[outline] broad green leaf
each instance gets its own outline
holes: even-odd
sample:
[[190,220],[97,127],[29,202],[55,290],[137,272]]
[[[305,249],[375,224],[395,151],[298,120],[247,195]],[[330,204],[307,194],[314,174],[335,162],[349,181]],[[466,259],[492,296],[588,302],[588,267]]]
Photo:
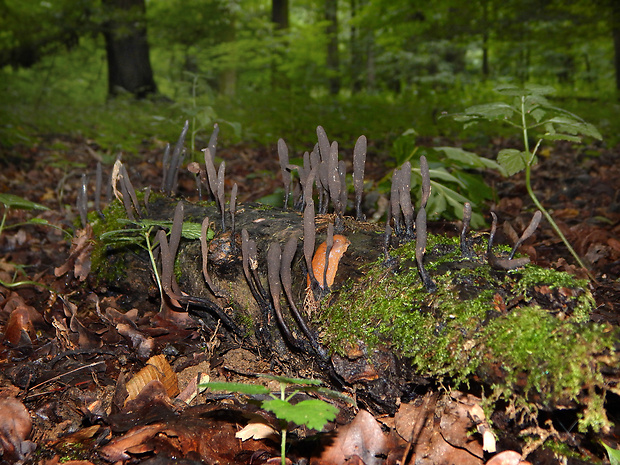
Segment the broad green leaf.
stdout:
[[210,382],[206,383],[198,384],[200,389],[208,388],[214,391],[223,391],[239,393],[251,395],[267,394],[271,391],[267,387],[260,385],[247,384],[243,383],[229,382]]
[[537,108],[529,112],[529,115],[538,123],[543,119],[547,112],[541,108]]
[[[488,120],[507,119],[518,113],[518,109],[504,102],[496,102],[493,103],[477,105],[467,108],[462,116],[477,116]],[[458,121],[460,119],[454,118]]]
[[[455,183],[463,187],[465,187],[461,181],[457,178],[443,169],[430,169],[429,172],[431,179],[439,179],[441,180]],[[420,169],[416,167],[416,169],[411,170],[419,176],[420,174]]]
[[598,140],[602,139],[600,132],[593,125],[579,120],[567,117],[557,116],[548,120],[547,123],[552,123],[555,127],[556,131],[563,132],[573,135],[577,134],[592,137]]
[[28,210],[33,209],[44,210],[48,210],[48,208],[44,206],[13,194],[4,193],[0,193],[0,202],[7,208],[24,209]]
[[620,450],[616,449],[613,448],[609,446],[602,441],[600,441],[606,450],[609,458],[610,464],[611,465],[620,465]]
[[503,95],[512,96],[519,96],[539,95],[541,96],[551,94],[555,92],[554,88],[550,86],[539,85],[535,84],[526,84],[525,87],[519,87],[514,85],[510,85],[501,85],[497,86],[494,90],[499,93]]
[[304,400],[294,405],[286,401],[279,399],[273,399],[262,403],[262,408],[275,414],[277,418],[300,425],[304,425],[312,429],[320,430],[330,421],[336,418],[339,410],[334,406],[321,400],[315,399]]
[[273,380],[283,384],[292,385],[319,385],[323,384],[321,380],[313,379],[296,378],[281,376],[266,374],[258,374],[258,377],[261,377]]
[[502,149],[499,153],[497,159],[498,163],[503,167],[509,177],[510,176],[519,172],[526,168],[526,158],[524,158],[528,155],[521,151],[514,149]]
[[462,149],[454,147],[437,147],[436,150],[444,152],[449,159],[455,160],[467,166],[474,168],[487,168],[501,170],[501,166],[495,161],[480,156],[472,152],[466,151]]
[[426,208],[427,214],[429,218],[437,217],[441,215],[445,212],[447,208],[447,204],[445,196],[438,194],[439,190],[434,188],[434,193],[432,192],[427,204]]
[[581,137],[572,135],[564,134],[545,134],[541,136],[540,137],[545,140],[556,141],[557,141],[561,140],[573,142],[579,142],[581,141]]
[[[200,239],[201,235],[201,224],[190,222],[183,222],[182,229],[182,237],[186,239],[192,240],[196,240]],[[207,235],[207,239],[213,238],[214,232],[208,229]]]
[[462,207],[464,203],[468,201],[468,199],[462,195],[444,185],[439,184],[435,182],[434,186],[437,191],[448,201],[448,203],[455,207]]

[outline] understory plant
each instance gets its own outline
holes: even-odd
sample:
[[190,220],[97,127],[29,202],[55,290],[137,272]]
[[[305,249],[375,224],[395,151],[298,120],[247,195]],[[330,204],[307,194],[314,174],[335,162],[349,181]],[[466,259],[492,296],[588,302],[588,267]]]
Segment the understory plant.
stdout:
[[[395,160],[397,167],[408,161],[412,164],[411,189],[413,193],[420,192],[421,176],[419,165],[419,159],[421,155],[425,156],[429,164],[432,189],[426,209],[431,217],[442,217],[450,219],[462,216],[464,204],[469,203],[474,209],[481,204],[491,199],[493,194],[492,188],[487,185],[482,175],[482,170],[489,169],[500,171],[503,175],[503,168],[496,161],[485,158],[471,152],[455,147],[421,147],[417,145],[416,137],[418,133],[411,127],[394,141],[391,153]],[[471,227],[476,228],[482,227],[485,223],[482,215],[474,211],[471,218]],[[381,182],[384,189],[389,190],[389,179],[391,175],[387,175]]]
[[[260,407],[274,414],[281,424],[281,464],[286,465],[286,445],[287,423],[291,422],[297,425],[302,425],[312,429],[321,430],[330,421],[335,419],[339,409],[328,402],[318,399],[307,399],[294,403],[290,402],[299,392],[306,393],[314,392],[338,398],[345,398],[350,401],[352,400],[340,393],[321,387],[322,381],[313,379],[305,379],[261,374],[257,376],[279,382],[280,389],[278,394],[272,393],[268,387],[262,385],[228,382],[212,382],[201,384],[199,388],[209,388],[215,391],[219,390],[256,396],[267,396],[266,400],[259,400]],[[287,395],[286,388],[294,388],[292,392]]]
[[[468,126],[482,121],[493,122],[498,121],[513,127],[520,132],[523,142],[523,149],[501,149],[496,157],[506,176],[511,176],[525,170],[525,182],[527,191],[535,206],[540,210],[577,262],[588,274],[591,280],[595,280],[584,263],[575,251],[550,214],[543,206],[533,190],[531,182],[531,169],[538,161],[538,153],[543,141],[554,142],[563,140],[573,142],[581,142],[581,137],[586,136],[601,140],[601,135],[595,127],[572,113],[551,104],[546,97],[555,91],[552,87],[529,84],[522,88],[510,85],[499,86],[495,89],[499,94],[512,100],[509,104],[503,101],[469,107],[463,113],[452,115],[457,121],[464,122]],[[535,138],[536,142],[532,149],[529,138]]]
[[[156,221],[147,219],[131,220],[122,218],[117,221],[128,226],[124,228],[105,232],[100,235],[100,240],[109,245],[115,247],[127,247],[136,246],[145,250],[148,254],[155,281],[159,289],[162,305],[164,301],[164,291],[156,260],[155,252],[159,244],[155,234],[161,229],[170,230],[173,224],[172,221]],[[181,236],[186,239],[195,240],[200,238],[201,230],[201,224],[190,222],[183,222]],[[208,230],[208,239],[211,240],[214,234],[212,230]]]
[[[3,207],[2,219],[0,221],[0,238],[4,231],[10,228],[14,228],[25,225],[44,225],[59,229],[65,233],[67,232],[50,223],[47,220],[39,218],[31,218],[23,222],[6,226],[6,221],[10,209],[31,210],[48,210],[48,208],[40,204],[31,201],[16,195],[5,193],[0,193],[0,203]],[[26,280],[24,281],[13,281],[9,283],[0,280],[0,285],[1,285],[7,288],[12,288],[27,285],[40,285],[40,283]]]

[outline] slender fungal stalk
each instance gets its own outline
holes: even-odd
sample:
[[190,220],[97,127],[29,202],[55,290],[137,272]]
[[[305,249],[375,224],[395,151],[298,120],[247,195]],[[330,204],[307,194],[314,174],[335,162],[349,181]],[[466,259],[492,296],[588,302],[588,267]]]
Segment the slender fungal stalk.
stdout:
[[530,152],[528,136],[528,127],[526,121],[525,100],[525,96],[521,96],[521,107],[522,127],[525,153],[529,155],[529,157],[525,164],[525,181],[528,194],[536,206],[542,213],[582,269],[584,269],[590,279],[596,283],[596,279],[573,248],[554,220],[551,215],[543,206],[535,194],[531,185],[531,167],[538,149],[542,140],[539,140],[532,152]]

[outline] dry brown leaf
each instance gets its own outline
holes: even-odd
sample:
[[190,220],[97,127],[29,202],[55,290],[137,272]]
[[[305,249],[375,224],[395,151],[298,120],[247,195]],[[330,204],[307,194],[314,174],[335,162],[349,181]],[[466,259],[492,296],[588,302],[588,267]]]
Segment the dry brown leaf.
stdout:
[[256,415],[249,421],[247,425],[236,433],[235,436],[243,441],[250,439],[258,440],[263,439],[270,439],[277,440],[280,433],[274,428],[265,422],[265,418]]
[[30,347],[32,344],[32,340],[37,336],[27,308],[22,306],[13,310],[10,315],[8,322],[5,326],[3,340],[15,347],[22,346]]
[[382,430],[380,425],[368,411],[360,410],[353,421],[349,424],[339,428],[330,445],[328,445],[319,458],[314,458],[309,462],[313,465],[326,464],[350,464],[352,460],[361,459],[365,465],[378,465],[384,463],[380,456],[386,456],[390,449],[391,441]]
[[31,432],[32,424],[29,412],[21,402],[14,397],[0,399],[0,426],[0,457],[10,462],[14,460],[23,460],[27,455],[35,450],[36,445],[30,441],[27,440]]
[[210,379],[209,375],[203,373],[199,373],[193,377],[184,390],[175,398],[188,404],[200,393],[208,388],[199,388],[199,385],[208,383]]
[[127,382],[126,387],[128,394],[125,403],[136,398],[142,389],[150,382],[154,380],[160,381],[163,385],[169,397],[173,397],[179,394],[178,382],[177,377],[163,354],[152,357],[148,360],[146,366]]
[[140,445],[153,437],[166,427],[161,423],[159,424],[148,425],[134,428],[120,438],[114,439],[100,449],[98,453],[105,459],[112,462],[129,459],[130,457],[127,452],[127,451]]
[[520,453],[514,451],[508,450],[499,453],[486,462],[486,465],[531,465],[528,461],[523,461]]
[[59,267],[55,268],[54,273],[56,277],[62,276],[73,268],[75,277],[80,281],[84,281],[90,272],[91,263],[90,256],[93,246],[94,237],[92,227],[89,223],[85,228],[78,231],[75,237],[73,238],[69,256],[66,262]]

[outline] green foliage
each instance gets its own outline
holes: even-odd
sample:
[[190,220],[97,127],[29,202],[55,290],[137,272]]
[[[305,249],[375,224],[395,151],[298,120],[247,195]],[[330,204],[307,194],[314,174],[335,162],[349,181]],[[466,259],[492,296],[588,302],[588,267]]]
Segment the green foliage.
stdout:
[[[523,88],[512,86],[500,86],[495,90],[502,95],[513,98],[511,103],[501,102],[479,105],[466,109],[462,114],[453,115],[456,120],[470,125],[481,121],[492,122],[500,121],[518,130],[523,140],[523,150],[511,149],[504,149],[499,152],[497,158],[499,164],[507,175],[513,175],[525,169],[525,182],[528,193],[534,204],[542,213],[580,266],[587,271],[591,280],[595,279],[575,251],[549,213],[541,204],[534,192],[531,183],[531,169],[537,162],[537,153],[543,141],[553,141],[565,140],[578,143],[584,135],[600,140],[602,137],[597,129],[574,114],[550,104],[545,96],[555,91],[549,86],[527,85]],[[530,149],[530,138],[534,134],[538,140],[533,149]]]
[[[490,397],[492,403],[501,400],[511,403],[517,412],[534,411],[541,406],[552,407],[570,400],[581,402],[580,429],[600,430],[609,424],[604,411],[605,388],[604,369],[617,363],[619,357],[614,345],[619,332],[606,325],[589,323],[589,316],[595,305],[586,280],[576,280],[569,274],[530,265],[516,272],[498,273],[476,260],[467,264],[460,257],[458,239],[430,235],[427,247],[427,269],[437,285],[437,291],[430,296],[421,281],[416,267],[407,267],[415,258],[414,244],[406,244],[392,252],[401,265],[389,270],[381,259],[364,270],[364,280],[345,284],[336,302],[321,313],[323,341],[333,350],[343,355],[358,341],[362,342],[370,355],[377,346],[386,346],[400,356],[410,361],[417,374],[464,384],[473,375],[495,381]],[[555,315],[556,310],[540,307],[529,293],[540,287],[552,289],[564,287],[571,290],[571,303],[566,303],[564,320]],[[506,295],[521,296],[510,310],[502,308]],[[483,244],[476,244],[477,254],[484,254]],[[583,395],[584,387],[592,390],[587,396]]]
[[[40,204],[31,201],[16,195],[5,193],[0,193],[0,202],[3,206],[3,212],[2,219],[0,222],[0,236],[7,229],[16,227],[28,224],[33,225],[43,225],[53,227],[65,232],[65,231],[50,223],[47,220],[38,218],[29,218],[26,222],[14,224],[10,226],[5,225],[8,215],[9,209],[34,210],[48,210],[48,208]],[[27,281],[16,281],[14,277],[11,283],[0,280],[0,285],[1,285],[7,288],[12,288],[27,285],[40,285],[40,283],[26,280]]]
[[602,441],[601,442],[607,452],[610,461],[610,465],[620,465],[620,450],[616,449],[613,448],[609,446]]
[[[286,435],[286,422],[291,422],[297,425],[303,425],[309,428],[320,430],[330,421],[334,420],[338,412],[338,408],[320,399],[308,399],[292,404],[291,399],[300,392],[315,392],[320,390],[321,393],[342,399],[344,396],[337,392],[319,388],[322,382],[314,379],[304,379],[262,374],[258,376],[279,382],[280,388],[279,396],[272,393],[266,386],[224,382],[212,382],[200,384],[201,389],[207,388],[251,395],[267,395],[271,398],[259,401],[261,408],[274,413],[277,418],[282,421],[281,438],[281,461],[282,465],[286,463],[285,455]],[[293,394],[286,395],[286,388],[294,388]]]
[[[419,169],[419,156],[425,155],[429,163],[432,189],[427,208],[430,217],[462,218],[463,204],[468,201],[474,209],[485,201],[492,198],[493,191],[484,181],[481,171],[485,169],[492,169],[503,172],[503,167],[496,162],[459,148],[449,147],[421,148],[416,145],[416,131],[410,128],[394,141],[392,153],[398,167],[408,160],[414,166],[411,183],[412,191],[418,200],[421,196],[421,177]],[[471,221],[472,227],[477,228],[484,225],[484,219],[479,213],[473,212]],[[383,189],[389,189],[389,183],[387,178],[382,181]]]
[[[573,142],[580,142],[583,135],[600,140],[602,136],[594,126],[568,111],[553,105],[547,100],[546,96],[554,92],[554,88],[529,84],[522,88],[506,85],[497,87],[496,91],[501,95],[508,97],[514,97],[512,103],[500,102],[478,105],[467,108],[463,113],[454,116],[455,120],[466,123],[468,125],[482,121],[492,122],[499,121],[515,128],[521,132],[524,138],[525,150],[509,149],[503,149],[498,153],[497,160],[506,175],[511,176],[537,163],[536,154],[540,145],[544,141],[554,141],[565,140]],[[536,137],[538,141],[534,149],[529,150],[528,137]]]

